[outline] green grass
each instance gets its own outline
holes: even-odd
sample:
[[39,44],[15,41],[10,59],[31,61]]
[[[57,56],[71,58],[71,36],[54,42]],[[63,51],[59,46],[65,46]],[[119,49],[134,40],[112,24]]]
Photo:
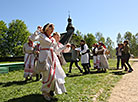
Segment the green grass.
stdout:
[[8,61],[6,62],[0,62],[0,64],[12,63],[21,63],[23,61],[13,62]]
[[[94,100],[96,100],[98,102],[106,102],[109,96],[110,96],[111,90],[115,85],[115,83],[119,81],[125,72],[117,70],[114,70],[116,66],[116,60],[110,59],[109,62],[110,68],[107,73],[97,73],[92,67],[91,70],[92,74],[82,75],[77,68],[76,69],[74,64],[73,66],[72,73],[64,80],[66,80],[66,84],[65,84],[68,94],[57,95],[54,97],[58,98],[58,102],[91,102]],[[40,81],[34,82],[36,81],[31,81],[27,83],[24,83],[23,72],[25,71],[21,70],[17,70],[19,71],[14,71],[4,74],[0,74],[0,102],[46,102],[41,94],[41,92],[40,90],[42,85]],[[68,62],[66,66],[64,66],[64,69],[67,74],[69,68],[69,64]],[[81,67],[80,63],[79,64]]]

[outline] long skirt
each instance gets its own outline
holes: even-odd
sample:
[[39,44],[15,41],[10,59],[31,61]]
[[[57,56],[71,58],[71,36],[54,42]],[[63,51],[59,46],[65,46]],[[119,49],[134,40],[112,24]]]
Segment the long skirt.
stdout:
[[97,56],[93,56],[93,58],[94,68],[97,68]]
[[97,64],[99,69],[102,68],[109,68],[108,60],[107,59],[105,55],[98,55],[97,58]]
[[25,78],[29,76],[32,76],[34,68],[34,58],[35,60],[34,54],[30,54],[26,53],[24,59],[24,67],[25,65],[24,72],[24,76]]
[[[48,70],[42,72],[42,84],[43,82],[42,88],[41,90],[44,95],[50,92],[51,91],[53,91],[57,94],[61,94],[67,91],[66,90],[66,89],[64,85],[65,81],[64,79],[66,76],[66,75],[60,64],[59,60],[56,54],[54,52],[53,55],[50,55],[47,61]],[[54,58],[54,60],[51,64],[52,59],[51,56],[55,57]]]

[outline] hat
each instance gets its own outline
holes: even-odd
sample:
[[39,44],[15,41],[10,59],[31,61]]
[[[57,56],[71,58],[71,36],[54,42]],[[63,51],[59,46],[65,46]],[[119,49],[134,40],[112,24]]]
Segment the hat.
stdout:
[[45,31],[50,27],[52,27],[54,30],[54,25],[51,23],[46,23],[48,24],[44,25],[43,30],[43,32],[47,32]]

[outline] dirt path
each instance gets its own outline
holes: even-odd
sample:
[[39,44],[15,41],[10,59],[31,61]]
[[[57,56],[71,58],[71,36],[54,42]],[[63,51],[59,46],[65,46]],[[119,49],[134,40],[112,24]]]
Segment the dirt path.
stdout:
[[134,62],[132,68],[135,70],[131,73],[125,74],[121,80],[120,80],[112,91],[112,93],[108,101],[111,102],[138,102],[138,62]]

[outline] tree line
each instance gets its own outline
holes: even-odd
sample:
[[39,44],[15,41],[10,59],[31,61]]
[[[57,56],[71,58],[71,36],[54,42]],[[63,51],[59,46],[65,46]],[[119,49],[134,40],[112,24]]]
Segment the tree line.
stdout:
[[[0,57],[18,56],[23,56],[22,48],[23,50],[23,44],[27,42],[28,36],[31,35],[31,34],[27,28],[26,24],[22,20],[16,19],[17,20],[12,20],[12,22],[7,25],[2,19],[0,22]],[[76,45],[80,45],[80,40],[84,39],[88,45],[88,46],[91,50],[92,46],[92,44],[96,43],[100,42],[99,41],[104,43],[109,51],[110,51],[111,57],[114,56],[115,56],[115,45],[111,38],[109,37],[108,37],[105,39],[102,33],[98,32],[95,35],[91,33],[83,34],[78,30],[73,34],[71,41],[71,43],[74,43]],[[136,34],[135,35],[130,32],[126,32],[123,37],[122,37],[120,33],[118,33],[117,38],[117,43],[122,43],[124,40],[128,40],[130,44],[130,48],[131,54],[135,55],[133,56],[138,56],[138,33]]]
[[[112,57],[116,56],[116,51],[115,44],[110,37],[108,37],[105,39],[102,33],[98,32],[94,35],[95,34],[90,33],[84,34],[82,34],[78,29],[75,34],[73,36],[71,42],[77,45],[79,45],[80,40],[83,39],[85,40],[88,45],[88,46],[91,50],[92,46],[92,44],[100,42],[103,42],[106,46],[107,48],[110,52],[110,57]],[[124,40],[128,40],[129,42],[130,49],[130,53],[137,57],[138,57],[138,49],[137,51],[138,47],[138,33],[136,34],[135,35],[128,31],[126,32],[125,33],[123,37],[122,37],[120,33],[117,34],[116,43],[118,44],[123,43]]]

